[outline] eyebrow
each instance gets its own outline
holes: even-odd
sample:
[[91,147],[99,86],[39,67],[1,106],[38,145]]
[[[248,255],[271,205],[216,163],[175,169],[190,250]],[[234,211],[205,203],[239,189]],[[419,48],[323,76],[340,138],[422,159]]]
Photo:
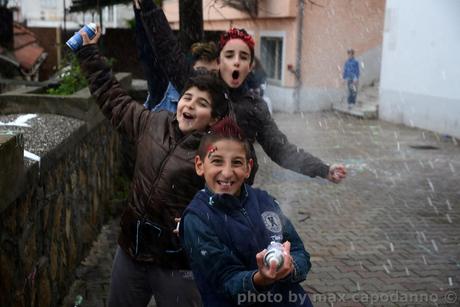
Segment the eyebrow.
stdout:
[[210,106],[212,105],[211,102],[210,102],[206,99],[202,97],[199,98],[200,101],[204,101],[206,103]]

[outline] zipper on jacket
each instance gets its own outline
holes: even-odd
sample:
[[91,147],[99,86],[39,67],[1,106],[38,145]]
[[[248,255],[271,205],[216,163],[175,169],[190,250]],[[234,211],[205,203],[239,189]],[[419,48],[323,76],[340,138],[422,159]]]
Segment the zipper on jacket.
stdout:
[[171,155],[179,145],[185,142],[185,140],[189,138],[193,133],[183,137],[179,142],[175,143],[173,147],[169,149],[166,157],[163,161],[158,172],[158,174],[155,179],[152,185],[152,188],[148,197],[146,205],[147,205],[151,202],[152,196],[156,190],[156,185],[159,180],[160,180],[161,176],[161,175],[166,164],[168,162],[172,155]]
[[251,229],[254,229],[254,226],[245,208],[244,207],[240,209],[240,211],[246,219]]

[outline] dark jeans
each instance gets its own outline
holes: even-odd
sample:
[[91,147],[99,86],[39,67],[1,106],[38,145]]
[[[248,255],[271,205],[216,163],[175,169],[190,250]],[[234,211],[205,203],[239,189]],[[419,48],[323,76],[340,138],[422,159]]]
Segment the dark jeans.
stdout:
[[113,264],[109,297],[108,304],[109,307],[146,307],[152,296],[155,298],[156,306],[161,307],[197,307],[201,306],[201,298],[190,270],[173,270],[162,268],[154,265],[134,261],[118,246]]
[[356,103],[357,93],[357,83],[355,83],[352,79],[348,79],[347,81],[348,91],[348,100],[347,98],[348,104],[354,104]]
[[157,59],[156,52],[150,44],[141,19],[140,10],[134,9],[135,17],[135,27],[136,43],[138,54],[144,73],[145,78],[147,81],[149,95],[148,96],[148,105],[152,107],[152,108],[162,100],[164,96],[169,82],[160,64]]

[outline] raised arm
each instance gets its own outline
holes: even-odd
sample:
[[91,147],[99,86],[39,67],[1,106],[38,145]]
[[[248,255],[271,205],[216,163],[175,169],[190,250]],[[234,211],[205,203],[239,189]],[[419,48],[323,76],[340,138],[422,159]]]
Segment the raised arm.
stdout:
[[89,41],[87,35],[82,35],[84,40],[84,45],[77,53],[77,57],[80,63],[83,73],[88,80],[91,94],[95,97],[97,103],[105,117],[110,120],[111,124],[125,134],[131,141],[135,141],[142,131],[146,126],[151,113],[147,110],[139,103],[132,99],[115,78],[111,69],[100,54],[96,44],[98,37],[94,40]]
[[152,47],[156,53],[159,63],[162,63],[163,71],[166,73],[169,80],[180,93],[191,74],[191,66],[188,62],[175,35],[174,35],[166,17],[162,9],[157,7],[154,3],[154,1],[141,1],[141,14],[144,27]]

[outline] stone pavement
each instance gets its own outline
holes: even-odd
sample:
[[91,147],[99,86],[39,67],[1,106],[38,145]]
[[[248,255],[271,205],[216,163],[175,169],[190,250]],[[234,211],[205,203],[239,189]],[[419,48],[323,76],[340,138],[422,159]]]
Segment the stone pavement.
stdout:
[[[458,229],[460,218],[460,147],[457,140],[431,132],[374,120],[362,120],[331,112],[297,114],[275,114],[276,121],[292,142],[327,162],[339,162],[347,165],[349,176],[343,183],[336,185],[321,179],[312,179],[281,168],[270,161],[262,150],[258,151],[260,167],[255,185],[265,189],[278,198],[285,212],[292,220],[311,255],[312,269],[304,285],[316,306],[459,306],[460,258],[460,233]],[[83,295],[82,306],[105,306],[110,274],[110,267],[115,248],[117,220],[105,226],[90,255],[76,273],[77,279],[63,306],[73,306],[76,295]]]

